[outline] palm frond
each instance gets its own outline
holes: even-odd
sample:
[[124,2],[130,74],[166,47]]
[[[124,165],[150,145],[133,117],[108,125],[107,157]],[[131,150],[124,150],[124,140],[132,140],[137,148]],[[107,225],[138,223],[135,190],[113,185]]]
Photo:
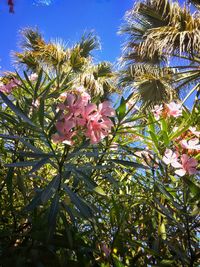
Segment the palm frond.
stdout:
[[100,48],[100,44],[98,39],[96,35],[92,32],[83,35],[80,41],[77,45],[80,49],[80,53],[81,57],[83,57],[88,58],[93,50],[98,49]]
[[45,42],[42,36],[39,32],[38,29],[30,28],[25,28],[20,31],[21,38],[20,47],[24,50],[31,50],[35,51],[40,50],[41,46],[45,45]]
[[200,1],[198,0],[189,0],[189,2],[193,4],[199,11],[200,9]]
[[152,66],[151,64],[136,64],[131,66],[123,72],[120,81],[121,85],[129,87],[133,91],[138,94],[140,99],[145,107],[147,106],[151,106],[169,101],[177,97],[177,93],[174,89],[172,85],[173,70],[166,68],[160,68],[156,66]]

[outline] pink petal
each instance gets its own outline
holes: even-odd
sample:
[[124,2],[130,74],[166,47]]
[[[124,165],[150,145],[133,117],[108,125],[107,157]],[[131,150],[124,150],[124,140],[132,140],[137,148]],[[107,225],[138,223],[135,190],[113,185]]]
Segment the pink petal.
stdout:
[[183,169],[179,169],[175,171],[176,174],[180,176],[184,176],[186,173],[187,172]]

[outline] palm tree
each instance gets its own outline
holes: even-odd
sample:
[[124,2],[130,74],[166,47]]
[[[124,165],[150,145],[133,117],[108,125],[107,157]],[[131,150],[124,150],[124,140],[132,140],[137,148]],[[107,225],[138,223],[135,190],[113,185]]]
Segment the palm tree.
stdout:
[[96,64],[93,63],[92,51],[99,48],[99,42],[97,37],[92,32],[88,34],[83,35],[80,41],[70,48],[65,45],[63,41],[59,40],[46,42],[43,37],[37,29],[26,28],[21,31],[22,39],[21,44],[22,52],[18,52],[14,53],[14,61],[16,66],[21,68],[22,67],[29,72],[38,72],[42,69],[50,77],[57,78],[57,87],[62,87],[66,90],[69,90],[76,86],[84,86],[89,93],[93,96],[102,97],[106,98],[110,93],[116,90],[115,82],[115,75],[109,62],[103,62]]
[[[126,15],[126,22],[121,28],[120,33],[126,34],[128,38],[124,47],[121,62],[123,67],[122,76],[120,80],[122,84],[134,89],[145,106],[169,101],[175,98],[179,98],[182,89],[191,88],[191,83],[196,84],[200,77],[200,70],[199,66],[200,58],[200,12],[197,10],[196,14],[191,14],[188,3],[182,9],[178,3],[167,0],[144,0],[146,1],[140,2],[129,11]],[[192,1],[196,5],[198,1]],[[195,90],[199,90],[197,85]]]

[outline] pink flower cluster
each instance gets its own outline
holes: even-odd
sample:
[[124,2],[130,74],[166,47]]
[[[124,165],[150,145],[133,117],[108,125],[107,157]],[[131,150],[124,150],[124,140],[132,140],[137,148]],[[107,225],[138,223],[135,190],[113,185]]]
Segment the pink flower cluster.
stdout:
[[192,138],[194,139],[187,140],[185,139],[180,141],[180,143],[182,147],[182,148],[190,150],[199,150],[200,152],[200,148],[199,139],[197,138]]
[[167,104],[163,107],[163,105],[155,105],[153,109],[152,108],[152,113],[153,111],[155,117],[157,120],[160,119],[160,116],[164,116],[171,117],[169,116],[176,118],[182,115],[182,108],[181,104],[178,104],[174,102],[169,102],[171,103]]
[[174,152],[170,149],[166,149],[165,153],[162,160],[166,165],[170,165],[174,167],[176,169],[175,172],[176,174],[180,176],[184,176],[186,174],[192,175],[197,173],[197,169],[196,169],[198,164],[197,160],[194,158],[190,158],[187,154],[183,154],[180,158],[180,162],[179,159],[179,154],[176,152]]
[[29,77],[28,75],[29,80],[34,82],[37,81],[38,77],[38,74],[36,73],[32,73]]
[[63,93],[60,98],[60,99],[64,100],[64,103],[60,104],[58,108],[63,113],[59,119],[56,124],[57,133],[52,136],[53,141],[57,143],[60,142],[70,145],[74,144],[72,138],[79,133],[83,133],[87,137],[88,137],[93,145],[99,142],[109,134],[113,125],[113,124],[109,117],[115,116],[115,112],[108,101],[105,101],[98,106],[95,104],[90,102],[90,95],[85,92],[77,90],[77,94],[67,93]]
[[14,79],[10,79],[12,80],[8,83],[6,84],[2,84],[4,83],[0,82],[0,91],[7,94],[10,94],[14,87],[18,87],[16,86],[20,85],[20,81],[15,78]]

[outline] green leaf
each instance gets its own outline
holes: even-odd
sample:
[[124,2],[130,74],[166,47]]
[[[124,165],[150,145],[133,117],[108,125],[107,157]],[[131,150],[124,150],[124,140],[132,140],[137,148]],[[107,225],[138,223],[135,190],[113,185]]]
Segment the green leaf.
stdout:
[[[188,130],[188,128],[191,126],[186,122],[184,122],[184,125],[179,126],[179,127],[174,134],[172,130],[172,132],[169,137],[170,139],[171,140],[172,140],[178,137],[183,133]],[[184,126],[185,125],[187,126]]]
[[174,220],[173,215],[174,214],[170,214],[172,213],[168,210],[170,209],[168,209],[164,206],[162,205],[158,199],[154,198],[155,203],[157,203],[161,210],[161,214],[162,213],[166,216],[172,220]]
[[160,120],[162,132],[163,131],[167,133],[168,131],[168,126],[166,120],[163,118]]
[[184,180],[185,182],[188,186],[191,192],[194,196],[195,199],[200,199],[200,187],[197,185],[190,179],[186,177],[184,177]]
[[100,195],[105,196],[107,195],[103,189],[99,186],[98,186],[94,188],[93,187],[93,191],[94,191]]
[[10,205],[12,206],[13,202],[13,180],[14,172],[14,168],[9,168],[9,171],[8,169],[7,174],[5,179],[7,190],[8,192]]
[[57,190],[60,183],[60,175],[56,175],[52,180],[46,187],[42,192],[41,196],[41,200],[43,204],[47,202],[52,196],[56,191]]
[[33,91],[34,89],[34,88],[28,76],[24,70],[23,74],[24,72],[24,76],[27,82]]
[[42,159],[35,164],[31,170],[30,169],[29,175],[37,171],[44,165],[49,162],[49,158],[44,158]]
[[165,186],[162,185],[158,183],[155,184],[158,189],[162,194],[162,196],[165,196],[165,198],[169,199],[174,206],[175,207],[180,210],[182,209],[182,206],[174,200],[174,197],[169,193],[165,187]]
[[72,171],[78,174],[78,177],[82,178],[82,179],[88,187],[90,189],[101,195],[106,195],[106,194],[101,187],[99,187],[87,174],[86,175],[84,171],[77,169],[73,169]]
[[52,239],[54,232],[56,224],[56,220],[59,209],[59,201],[60,197],[59,196],[57,192],[52,200],[49,213],[48,220],[48,234],[47,239],[48,241]]
[[122,164],[120,165],[136,168],[149,169],[149,167],[147,166],[145,166],[139,163],[129,161],[123,160],[112,159],[109,161],[115,162],[113,163]]
[[47,99],[45,98],[49,95],[48,94],[50,91],[52,84],[55,82],[56,78],[54,78],[54,79],[49,82],[49,83],[45,88],[39,95],[40,99],[42,100]]
[[29,94],[32,95],[33,95],[31,91],[30,92],[28,88],[27,87],[27,86],[25,82],[21,77],[17,71],[16,70],[17,78],[20,80],[21,84],[17,85]]
[[159,262],[159,266],[161,267],[165,267],[170,266],[168,267],[175,266],[174,262],[175,264],[175,261],[173,260],[161,260],[163,261]]
[[43,70],[41,69],[38,75],[38,77],[37,81],[35,85],[34,92],[34,99],[37,99],[37,93],[38,91],[42,80]]
[[40,100],[40,104],[38,112],[39,120],[40,124],[43,130],[44,128],[44,100]]
[[163,139],[165,145],[168,146],[170,142],[167,132],[163,131],[161,131],[161,132]]
[[71,200],[75,205],[78,209],[82,215],[83,217],[87,218],[91,218],[93,215],[91,208],[80,198],[77,194],[72,191],[71,190],[67,185],[63,185],[63,187],[64,191],[68,194]]
[[23,113],[21,109],[15,106],[8,98],[8,97],[1,92],[0,91],[0,95],[2,99],[13,112],[25,122],[32,126],[36,127],[34,123]]
[[20,137],[19,139],[25,146],[31,150],[36,153],[42,153],[44,152],[40,149],[36,147],[22,138]]
[[148,117],[149,121],[149,125],[148,123],[149,132],[150,131],[155,134],[156,134],[155,128],[155,124],[153,116],[152,116],[150,113]]
[[5,164],[5,167],[27,167],[36,165],[38,163],[38,159],[37,161],[29,161],[15,162],[9,164]]
[[48,158],[53,157],[53,154],[49,153],[50,154],[44,153],[38,153],[26,151],[17,151],[16,154],[19,154],[24,157],[35,158]]
[[126,113],[126,102],[124,98],[122,96],[121,100],[120,105],[117,109],[118,110],[116,110],[119,121],[121,121],[124,117]]
[[28,205],[24,208],[24,212],[30,212],[34,210],[34,209],[40,205],[41,205],[41,197],[42,191],[38,192]]
[[155,133],[151,131],[149,131],[149,132],[151,136],[152,140],[154,143],[157,149],[159,149],[159,143],[157,137]]

